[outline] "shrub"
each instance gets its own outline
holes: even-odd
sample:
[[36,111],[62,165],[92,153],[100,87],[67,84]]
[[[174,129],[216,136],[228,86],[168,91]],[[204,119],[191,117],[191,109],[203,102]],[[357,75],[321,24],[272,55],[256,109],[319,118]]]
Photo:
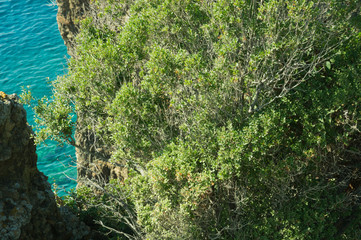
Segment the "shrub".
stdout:
[[[95,2],[92,18],[85,20],[78,36],[75,56],[69,62],[69,74],[54,82],[54,99],[41,102],[38,111],[42,128],[39,135],[76,144],[70,137],[75,127],[71,115],[76,113],[78,117],[77,131],[87,130],[94,142],[95,149],[107,147],[110,161],[115,164],[125,163],[129,171],[129,178],[123,182],[114,182],[103,185],[100,197],[105,199],[100,207],[87,197],[84,206],[94,206],[106,216],[108,228],[119,234],[124,223],[132,230],[124,235],[130,238],[166,239],[347,239],[356,236],[350,229],[355,228],[358,233],[360,225],[349,223],[349,219],[358,219],[359,188],[360,182],[358,162],[360,154],[360,46],[359,1],[244,1],[237,0],[201,1],[192,0],[180,1],[169,0],[157,1],[140,0],[128,1]],[[86,195],[80,191],[79,196]]]

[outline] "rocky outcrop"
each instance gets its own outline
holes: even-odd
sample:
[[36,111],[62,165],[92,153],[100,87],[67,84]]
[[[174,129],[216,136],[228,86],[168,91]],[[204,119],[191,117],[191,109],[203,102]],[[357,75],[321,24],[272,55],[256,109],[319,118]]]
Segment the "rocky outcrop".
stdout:
[[128,174],[127,169],[122,166],[119,166],[109,162],[110,156],[111,154],[109,150],[105,148],[103,144],[98,140],[94,138],[94,133],[87,128],[82,127],[87,125],[82,122],[82,114],[78,113],[77,125],[77,129],[75,135],[75,140],[78,147],[76,148],[77,168],[77,180],[78,186],[84,185],[91,186],[94,180],[97,184],[107,183],[111,179],[123,179],[127,178]]
[[[127,169],[113,164],[109,162],[110,152],[103,147],[98,139],[96,142],[93,133],[89,131],[86,124],[82,121],[84,113],[79,112],[77,117],[77,127],[75,135],[76,155],[77,161],[78,177],[77,181],[79,186],[87,182],[95,180],[97,183],[102,182],[108,182],[108,180],[113,178],[122,179],[127,178]],[[79,21],[87,16],[97,16],[97,8],[90,4],[90,0],[57,0],[58,8],[57,20],[60,33],[71,57],[75,57],[75,48],[74,41],[79,29]],[[110,19],[106,20],[102,19],[109,24],[110,27],[115,29],[118,27],[112,24]],[[100,26],[102,22],[97,22],[97,18],[93,18],[93,22],[96,26]],[[100,8],[104,7],[101,3]],[[121,21],[125,21],[123,18]]]
[[84,18],[89,5],[90,0],[57,0],[58,9],[57,18],[58,25],[60,33],[68,50],[68,54],[73,57],[74,49],[74,43],[75,37],[78,32],[79,28],[79,21]]
[[90,239],[89,234],[89,228],[83,223],[78,220],[76,216],[71,213],[64,207],[58,208],[52,191],[50,185],[47,181],[47,177],[37,169],[37,162],[36,147],[32,138],[32,128],[27,124],[26,117],[26,112],[22,106],[18,101],[16,95],[10,95],[0,92],[0,240],[27,239],[45,239],[49,240],[54,239]]

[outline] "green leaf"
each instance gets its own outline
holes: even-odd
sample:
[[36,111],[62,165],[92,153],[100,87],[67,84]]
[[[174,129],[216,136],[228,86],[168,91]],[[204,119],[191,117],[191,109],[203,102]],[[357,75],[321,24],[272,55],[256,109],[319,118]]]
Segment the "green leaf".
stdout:
[[326,64],[326,68],[330,70],[331,69],[331,65],[330,61],[327,61]]

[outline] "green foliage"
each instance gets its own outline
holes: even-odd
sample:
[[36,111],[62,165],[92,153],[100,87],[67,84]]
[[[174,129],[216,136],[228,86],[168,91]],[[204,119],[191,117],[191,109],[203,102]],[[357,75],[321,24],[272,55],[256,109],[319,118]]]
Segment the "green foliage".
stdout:
[[103,207],[94,208],[93,218],[105,217],[112,230],[122,232],[125,224],[131,229],[126,237],[159,239],[353,239],[360,230],[360,226],[347,220],[360,218],[358,190],[361,182],[359,158],[360,151],[361,41],[358,1],[283,1],[199,0],[174,1],[124,0],[95,3],[96,14],[82,22],[75,55],[69,62],[69,74],[55,81],[53,99],[40,101],[36,109],[42,127],[39,136],[75,144],[71,137],[75,127],[72,115],[76,113],[78,118],[77,131],[86,131],[95,139],[94,146],[109,149],[113,164],[126,163],[130,177],[123,182],[108,183],[94,202],[89,192],[78,191],[78,199],[69,202],[70,206],[81,202],[87,211],[102,203]]

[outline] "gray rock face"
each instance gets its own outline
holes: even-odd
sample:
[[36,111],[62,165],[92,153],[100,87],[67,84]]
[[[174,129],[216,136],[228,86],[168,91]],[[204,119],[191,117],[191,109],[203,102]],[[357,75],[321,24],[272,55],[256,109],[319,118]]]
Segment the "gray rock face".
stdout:
[[37,162],[36,147],[32,138],[32,131],[26,120],[26,112],[20,103],[18,103],[16,95],[10,95],[0,92],[0,240],[27,239],[87,239],[90,231],[88,227],[77,219],[78,218],[68,211],[59,211],[55,201],[55,197],[47,180],[47,177],[37,169]]

